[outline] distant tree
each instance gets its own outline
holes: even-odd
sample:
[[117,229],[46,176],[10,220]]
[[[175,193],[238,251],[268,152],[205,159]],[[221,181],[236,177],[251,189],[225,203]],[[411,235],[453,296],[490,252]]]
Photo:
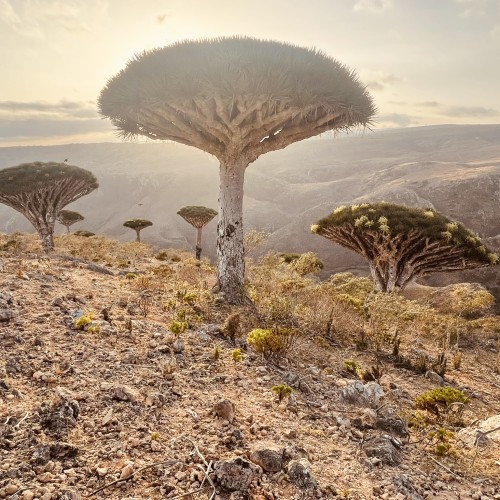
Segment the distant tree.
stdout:
[[83,237],[88,237],[95,236],[95,233],[85,230],[79,230],[72,233],[76,236]]
[[135,219],[130,219],[126,221],[123,225],[126,227],[133,229],[136,231],[136,241],[139,242],[141,241],[140,235],[140,231],[145,228],[154,225],[151,221],[143,219],[137,218]]
[[474,233],[461,225],[430,209],[411,208],[387,203],[364,204],[338,207],[331,215],[319,221],[311,227],[312,232],[320,235],[365,257],[369,263],[372,277],[376,287],[380,291],[389,292],[402,289],[417,277],[436,272],[461,270],[486,266],[498,263],[498,256],[490,251]]
[[108,81],[99,98],[99,113],[110,119],[125,138],[143,135],[151,139],[170,140],[198,148],[217,157],[220,163],[219,219],[217,233],[217,285],[214,291],[219,291],[226,302],[241,303],[246,299],[244,288],[244,256],[242,214],[244,176],[247,166],[264,153],[284,148],[293,143],[332,130],[349,130],[352,126],[367,126],[375,112],[372,99],[353,71],[320,51],[272,41],[240,37],[182,42],[136,55],[121,72]]
[[74,211],[66,210],[61,210],[57,217],[57,221],[61,224],[65,226],[67,230],[67,234],[71,233],[70,232],[70,226],[80,221],[84,220],[84,217],[79,213]]
[[185,206],[176,213],[197,229],[196,250],[196,259],[200,260],[202,249],[201,245],[202,239],[202,229],[217,215],[217,211],[213,209],[201,206]]
[[65,206],[96,189],[98,185],[97,179],[92,173],[84,169],[63,163],[50,162],[46,163],[38,162],[32,162],[0,170],[0,202],[6,204],[24,215],[33,225],[40,237],[44,251],[52,251],[54,247],[53,235],[56,217]]

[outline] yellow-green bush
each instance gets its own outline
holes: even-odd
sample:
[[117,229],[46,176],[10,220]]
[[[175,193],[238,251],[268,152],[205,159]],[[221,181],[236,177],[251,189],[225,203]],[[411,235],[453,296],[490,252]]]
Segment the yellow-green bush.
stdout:
[[292,347],[297,336],[297,331],[287,328],[266,329],[258,328],[252,330],[247,337],[247,343],[257,352],[263,354],[265,358],[282,355]]

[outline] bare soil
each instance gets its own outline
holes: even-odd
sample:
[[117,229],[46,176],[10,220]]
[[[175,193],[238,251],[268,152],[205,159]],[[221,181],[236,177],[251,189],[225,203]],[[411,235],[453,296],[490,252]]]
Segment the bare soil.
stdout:
[[[384,499],[500,499],[500,450],[493,440],[485,447],[469,447],[454,438],[452,455],[437,456],[425,435],[406,425],[415,410],[415,396],[440,385],[433,379],[385,361],[381,385],[385,394],[376,404],[355,407],[341,398],[341,391],[357,378],[344,370],[343,359],[355,359],[368,367],[374,363],[376,353],[355,351],[351,345],[327,345],[305,335],[288,355],[273,364],[239,342],[238,346],[219,331],[230,310],[207,298],[185,303],[191,318],[187,330],[175,336],[170,330],[186,291],[168,287],[168,282],[194,284],[208,292],[213,280],[213,270],[201,271],[192,264],[168,263],[176,276],[164,277],[165,289],[141,291],[138,281],[144,273],[163,264],[148,255],[136,256],[126,269],[118,261],[89,262],[42,256],[27,250],[17,254],[0,253],[0,292],[11,296],[9,308],[17,314],[11,319],[0,323],[0,498],[21,499],[104,498],[115,499],[204,498],[297,499],[307,498]],[[460,369],[447,371],[446,383],[461,390],[472,400],[463,413],[463,425],[473,426],[489,416],[500,414],[500,376],[493,371],[496,345],[483,337],[464,349]],[[215,482],[215,493],[211,485],[213,463],[239,457],[248,460],[253,448],[278,448],[284,461],[280,472],[262,472],[247,491],[227,491]],[[391,434],[402,461],[391,466],[366,454],[366,444],[373,438]],[[290,481],[286,468],[294,460],[305,460],[318,487],[304,489]],[[214,406],[223,399],[233,403],[236,415],[232,423],[214,414]],[[376,418],[401,420],[409,434],[377,428]],[[293,386],[292,396],[279,403],[271,389],[280,383]],[[100,328],[76,330],[73,321],[84,313]],[[237,347],[242,348],[243,360],[234,361],[231,353]],[[242,311],[244,317],[253,315],[251,308]]]

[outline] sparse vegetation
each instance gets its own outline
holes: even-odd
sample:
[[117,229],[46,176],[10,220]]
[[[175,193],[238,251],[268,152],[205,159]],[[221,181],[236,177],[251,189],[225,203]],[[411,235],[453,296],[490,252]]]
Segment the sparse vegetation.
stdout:
[[[22,391],[23,398],[15,397],[0,408],[0,418],[8,428],[11,415],[27,416],[9,440],[17,444],[4,457],[9,468],[20,462],[29,464],[34,451],[23,445],[32,415],[38,415],[39,397],[50,399],[56,386],[78,394],[86,377],[99,382],[85,385],[85,412],[81,413],[75,429],[63,441],[80,448],[78,460],[90,460],[101,468],[100,455],[107,456],[108,435],[124,426],[128,432],[111,436],[139,461],[163,451],[179,433],[193,432],[201,454],[206,448],[205,437],[220,445],[214,449],[217,458],[231,457],[235,446],[245,450],[251,441],[272,440],[275,435],[297,447],[310,446],[317,457],[314,462],[329,474],[326,460],[333,441],[343,456],[361,456],[359,479],[378,485],[377,476],[365,471],[364,446],[358,436],[391,436],[408,463],[426,463],[433,481],[442,468],[430,460],[430,456],[461,476],[459,485],[471,485],[467,475],[474,451],[458,442],[460,426],[476,427],[475,420],[500,412],[498,399],[482,395],[495,394],[496,366],[499,319],[479,301],[467,314],[436,306],[437,291],[428,291],[429,302],[420,297],[420,303],[392,294],[374,292],[371,280],[346,273],[335,275],[322,282],[299,274],[275,254],[249,264],[248,291],[254,297],[254,306],[234,308],[214,302],[210,289],[216,278],[214,269],[185,252],[166,251],[180,260],[158,260],[146,245],[135,243],[119,244],[97,236],[89,239],[63,235],[57,243],[61,256],[84,255],[91,259],[38,258],[30,249],[37,244],[35,235],[0,235],[0,247],[12,240],[0,254],[1,301],[9,294],[23,303],[18,321],[24,331],[0,322],[9,355],[1,369],[0,394],[13,394],[1,382]],[[386,394],[373,411],[354,406],[339,397],[348,386],[368,390],[378,381]],[[147,474],[108,492],[110,496],[154,498],[160,494],[155,476]],[[219,396],[234,403],[237,425],[215,425],[211,417],[205,417],[207,408]],[[475,459],[483,477],[497,479],[493,448],[480,448]],[[442,372],[438,365],[451,367],[458,352],[461,356],[460,371],[453,372],[448,382],[454,387],[441,387],[434,392],[427,390],[441,381],[428,370]],[[291,481],[280,483],[270,476],[268,482],[282,498],[292,498],[299,490]],[[173,443],[177,458],[192,467],[192,447]],[[79,487],[85,496],[107,482],[82,468],[83,477],[101,481],[91,486]],[[103,274],[86,265],[93,261],[105,264],[112,274]],[[33,368],[33,376],[11,375],[18,365]],[[419,488],[427,484],[417,472],[405,472]],[[171,439],[157,433],[166,423],[175,431]],[[192,481],[176,482],[179,495],[188,490]],[[371,472],[384,473],[389,469],[373,461]],[[38,490],[46,485],[34,476],[28,480]],[[338,487],[350,486],[339,471]],[[323,475],[315,478],[328,497]],[[69,319],[83,311],[81,325]],[[355,350],[364,333],[365,350]],[[445,288],[442,297],[453,297],[452,288]],[[465,387],[458,396],[445,391]],[[139,300],[148,298],[146,315]],[[457,327],[460,331],[460,351],[456,347]],[[393,335],[400,341],[395,355]],[[351,486],[352,496],[362,491]],[[249,432],[237,433],[239,425]],[[449,488],[459,483],[448,481]]]
[[424,393],[420,395],[415,399],[415,403],[418,408],[429,411],[438,417],[446,413],[455,405],[466,405],[470,403],[470,399],[463,394],[462,391],[452,387],[441,387]]
[[281,384],[279,385],[273,386],[272,389],[273,393],[277,396],[278,400],[279,404],[280,403],[286,398],[292,394],[293,390],[291,387],[285,384]]

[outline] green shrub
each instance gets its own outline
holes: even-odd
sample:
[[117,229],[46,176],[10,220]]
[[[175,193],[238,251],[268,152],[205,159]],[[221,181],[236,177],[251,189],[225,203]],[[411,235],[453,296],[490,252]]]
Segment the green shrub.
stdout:
[[174,321],[170,324],[169,328],[171,332],[177,335],[181,334],[188,329],[189,325],[186,321]]
[[284,398],[289,396],[293,391],[293,389],[289,386],[285,384],[281,384],[272,387],[272,391],[275,393],[278,398],[278,401],[281,402]]
[[241,361],[243,356],[242,357],[241,349],[238,348],[231,351],[231,356],[234,362],[240,362]]
[[263,329],[259,328],[251,331],[247,337],[247,343],[255,349],[259,353],[263,354],[264,357],[268,358],[274,356],[278,356],[283,354],[291,348],[297,336],[296,330],[285,328]]
[[430,431],[428,435],[431,445],[433,446],[432,451],[435,454],[439,456],[454,456],[457,454],[453,448],[452,441],[454,438],[454,433],[444,428],[438,428],[438,429]]
[[462,405],[470,404],[470,399],[463,394],[460,390],[450,387],[443,387],[435,389],[423,393],[415,399],[416,407],[426,410],[440,417],[440,412],[447,413],[453,405],[458,403]]
[[92,317],[89,313],[88,315],[83,315],[77,318],[73,321],[74,328],[77,330],[84,330],[92,321]]

